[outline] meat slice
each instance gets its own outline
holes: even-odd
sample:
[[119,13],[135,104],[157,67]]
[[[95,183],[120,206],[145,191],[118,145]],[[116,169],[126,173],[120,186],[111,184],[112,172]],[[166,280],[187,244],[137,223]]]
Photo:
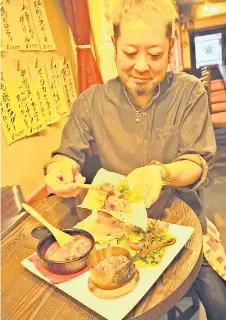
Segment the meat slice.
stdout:
[[120,198],[116,196],[112,195],[107,198],[105,202],[105,209],[107,210],[118,211],[122,211],[127,212],[129,208],[129,204],[127,200],[123,198]]
[[100,185],[100,189],[108,193],[108,195],[113,195],[115,192],[115,186],[110,183],[103,183]]

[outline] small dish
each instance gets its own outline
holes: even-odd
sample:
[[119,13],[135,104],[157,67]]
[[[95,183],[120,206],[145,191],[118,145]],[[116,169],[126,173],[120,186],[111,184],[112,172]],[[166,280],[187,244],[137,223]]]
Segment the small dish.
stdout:
[[[90,277],[95,286],[101,289],[110,290],[119,288],[123,286],[130,280],[131,280],[132,276],[126,281],[122,283],[117,283],[114,270],[109,270],[103,271],[96,268],[98,264],[99,263],[103,261],[105,259],[111,257],[125,257],[127,258],[125,262],[129,261],[131,258],[130,254],[126,249],[118,247],[108,247],[110,248],[105,248],[95,251],[88,257],[87,264],[90,270]],[[136,270],[135,266],[134,266],[131,272],[131,274],[135,274]]]
[[88,232],[83,230],[73,228],[71,229],[63,229],[61,230],[71,235],[81,235],[89,239],[91,243],[90,244],[90,249],[83,255],[79,257],[66,261],[54,261],[46,258],[46,253],[48,249],[52,244],[56,242],[56,240],[53,235],[49,232],[47,228],[41,226],[32,230],[32,236],[36,238],[41,239],[40,240],[37,246],[37,253],[43,264],[52,272],[56,274],[70,274],[75,273],[81,270],[87,266],[87,260],[89,255],[92,251],[94,247],[94,239],[92,235]]

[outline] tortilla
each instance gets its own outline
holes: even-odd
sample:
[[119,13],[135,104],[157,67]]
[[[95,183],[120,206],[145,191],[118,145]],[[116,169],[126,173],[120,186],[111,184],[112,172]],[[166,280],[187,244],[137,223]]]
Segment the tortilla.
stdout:
[[[111,215],[115,218],[123,222],[127,225],[132,225],[140,228],[146,231],[147,227],[147,212],[143,201],[140,201],[140,203],[130,203],[130,212],[126,212],[109,210],[103,209],[103,204],[106,198],[106,192],[102,191],[94,190],[89,190],[80,207],[92,210],[94,212],[103,211]],[[104,169],[100,169],[97,173],[93,181],[93,184],[98,185],[105,183],[110,183],[116,186],[119,185],[122,180],[126,180],[126,177],[122,175],[116,173],[110,172]],[[131,191],[134,187],[130,185]]]
[[97,214],[97,212],[93,212],[92,214],[82,221],[75,225],[75,228],[78,228],[86,231],[92,234],[94,238],[95,242],[104,242],[108,243],[113,240],[116,240],[121,237],[127,233],[129,228],[128,226],[112,217],[113,218],[106,218]]

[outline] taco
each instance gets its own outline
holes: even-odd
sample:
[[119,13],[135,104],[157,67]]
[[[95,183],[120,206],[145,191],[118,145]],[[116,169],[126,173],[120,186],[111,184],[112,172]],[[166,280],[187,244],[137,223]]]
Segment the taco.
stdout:
[[[128,180],[124,178],[118,179],[118,183],[113,184],[110,180],[106,175],[107,170],[101,169],[105,171],[106,180],[98,184],[100,190],[89,190],[83,202],[80,207],[92,210],[93,211],[103,211],[123,222],[127,225],[131,225],[136,226],[146,231],[147,225],[147,212],[141,197],[137,191],[132,188],[129,184]],[[98,177],[94,182],[96,186],[98,182]]]

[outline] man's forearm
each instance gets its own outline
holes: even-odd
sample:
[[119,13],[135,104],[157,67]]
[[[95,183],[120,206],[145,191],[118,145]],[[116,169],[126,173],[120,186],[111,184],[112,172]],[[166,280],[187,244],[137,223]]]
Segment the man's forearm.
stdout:
[[[166,164],[166,167],[170,170],[171,176],[171,185],[181,187],[189,185],[195,183],[200,177],[202,173],[202,168],[197,164],[191,161],[187,160],[183,160],[181,161],[173,162],[169,164]],[[165,168],[161,168],[162,179],[163,178],[164,180],[166,173],[164,169]]]

